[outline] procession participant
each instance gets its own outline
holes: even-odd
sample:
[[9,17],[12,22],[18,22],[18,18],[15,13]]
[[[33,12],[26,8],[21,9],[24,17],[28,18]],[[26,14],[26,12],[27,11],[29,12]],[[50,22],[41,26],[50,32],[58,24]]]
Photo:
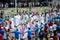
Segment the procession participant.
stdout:
[[36,36],[35,40],[38,40],[38,36],[39,30],[38,24],[36,24],[35,27],[35,36]]
[[0,22],[0,34],[4,35],[4,31],[2,26],[2,22]]
[[12,21],[8,18],[10,17],[8,15],[7,17],[4,22],[5,22],[5,27],[7,31],[10,27],[10,30],[12,28],[11,23],[12,25]]
[[28,40],[31,40],[32,35],[32,31],[29,27],[27,33],[28,33],[27,37],[28,35]]
[[24,26],[21,26],[25,28],[21,30],[23,30],[23,34],[22,32],[23,36],[23,40],[26,40],[27,38],[27,32],[26,32],[28,29],[26,24],[25,22]]
[[20,25],[22,20],[21,21],[22,13],[20,13],[14,16],[14,26],[16,26]]
[[57,30],[56,32],[57,28],[57,26],[54,21],[52,27],[53,25],[53,33],[56,34]]
[[3,40],[4,33],[4,29],[3,31],[1,23],[0,21],[0,37],[1,39],[0,40]]
[[44,33],[43,28],[38,29],[40,30],[38,36],[39,34],[39,40],[43,40],[44,37]]
[[[35,39],[34,36],[35,38],[35,22],[33,20],[32,23],[29,19],[29,22],[28,22],[31,30],[33,31],[32,34],[32,38]],[[29,28],[28,25],[27,27]]]
[[13,15],[10,19],[10,26],[13,30],[14,28],[14,13]]
[[3,40],[7,40],[7,32],[6,28],[2,26],[2,28],[4,31]]
[[45,23],[43,24],[44,23],[40,23],[40,28],[43,28],[44,31],[44,27]]
[[19,34],[21,34],[21,33],[17,28],[16,30],[11,33],[14,33],[15,35],[15,40],[19,40],[20,36],[19,38]]
[[42,13],[39,20],[41,21],[39,22],[44,24],[44,17],[43,13]]
[[[22,13],[20,12],[14,16],[14,21],[13,19],[14,23],[14,30],[17,30],[15,29],[21,27],[22,19]],[[20,37],[20,33],[18,36]],[[19,28],[18,30],[20,30]],[[20,38],[18,39],[20,40]],[[15,33],[16,33],[16,32],[15,31]]]
[[29,17],[26,13],[23,13],[22,17],[23,15],[23,20],[22,18],[23,22],[27,22]]
[[35,22],[34,21],[30,23],[30,27],[32,31],[33,30],[34,32],[35,28]]
[[49,29],[49,25],[47,24],[46,23],[44,29],[45,33],[47,33]]
[[33,12],[30,16],[31,22],[35,20],[36,20],[35,12],[34,14]]
[[46,23],[49,23],[50,22],[50,18],[51,14],[50,13],[50,9],[49,11],[46,15]]
[[53,36],[53,26],[50,26],[49,28],[49,32],[52,39]]

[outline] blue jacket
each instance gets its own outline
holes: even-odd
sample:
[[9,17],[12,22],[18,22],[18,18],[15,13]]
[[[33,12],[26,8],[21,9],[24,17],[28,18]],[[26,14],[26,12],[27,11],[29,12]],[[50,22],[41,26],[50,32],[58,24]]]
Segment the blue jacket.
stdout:
[[39,29],[38,25],[36,25],[35,30],[36,28],[35,32],[38,33]]
[[1,18],[0,19],[0,24],[3,24],[3,22]]
[[58,26],[58,29],[60,29],[60,26]]
[[15,32],[14,30],[15,38],[19,38],[19,34],[21,34],[21,32],[17,30]]
[[40,24],[40,28],[44,27],[45,24]]
[[0,29],[0,34],[4,35],[4,30]]
[[29,30],[28,28],[28,36],[31,37],[32,35],[32,30]]

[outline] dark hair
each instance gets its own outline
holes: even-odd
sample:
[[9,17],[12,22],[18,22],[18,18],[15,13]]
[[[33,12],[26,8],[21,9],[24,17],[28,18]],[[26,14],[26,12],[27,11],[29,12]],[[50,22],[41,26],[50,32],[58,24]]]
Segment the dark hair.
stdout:
[[41,14],[41,15],[42,16],[44,13]]
[[29,28],[28,28],[29,30],[31,29]]
[[38,22],[37,20],[36,22]]
[[56,33],[55,31],[54,36],[57,35],[57,31]]
[[17,31],[19,30],[17,29],[16,29]]
[[11,29],[8,29],[8,33],[10,30]]

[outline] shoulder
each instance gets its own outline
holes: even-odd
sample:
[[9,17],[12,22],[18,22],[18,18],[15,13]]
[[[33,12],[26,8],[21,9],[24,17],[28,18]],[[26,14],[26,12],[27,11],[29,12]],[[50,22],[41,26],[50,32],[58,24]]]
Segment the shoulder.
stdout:
[[3,33],[6,31],[2,30]]

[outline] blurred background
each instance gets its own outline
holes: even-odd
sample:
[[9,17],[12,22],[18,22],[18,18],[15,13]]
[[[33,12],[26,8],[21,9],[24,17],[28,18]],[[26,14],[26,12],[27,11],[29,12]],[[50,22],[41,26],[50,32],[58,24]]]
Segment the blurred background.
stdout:
[[4,7],[2,8],[7,7],[16,7],[14,6],[23,7],[29,7],[30,5],[34,7],[44,6],[48,6],[49,4],[52,5],[53,3],[58,4],[60,0],[0,0],[0,7]]

